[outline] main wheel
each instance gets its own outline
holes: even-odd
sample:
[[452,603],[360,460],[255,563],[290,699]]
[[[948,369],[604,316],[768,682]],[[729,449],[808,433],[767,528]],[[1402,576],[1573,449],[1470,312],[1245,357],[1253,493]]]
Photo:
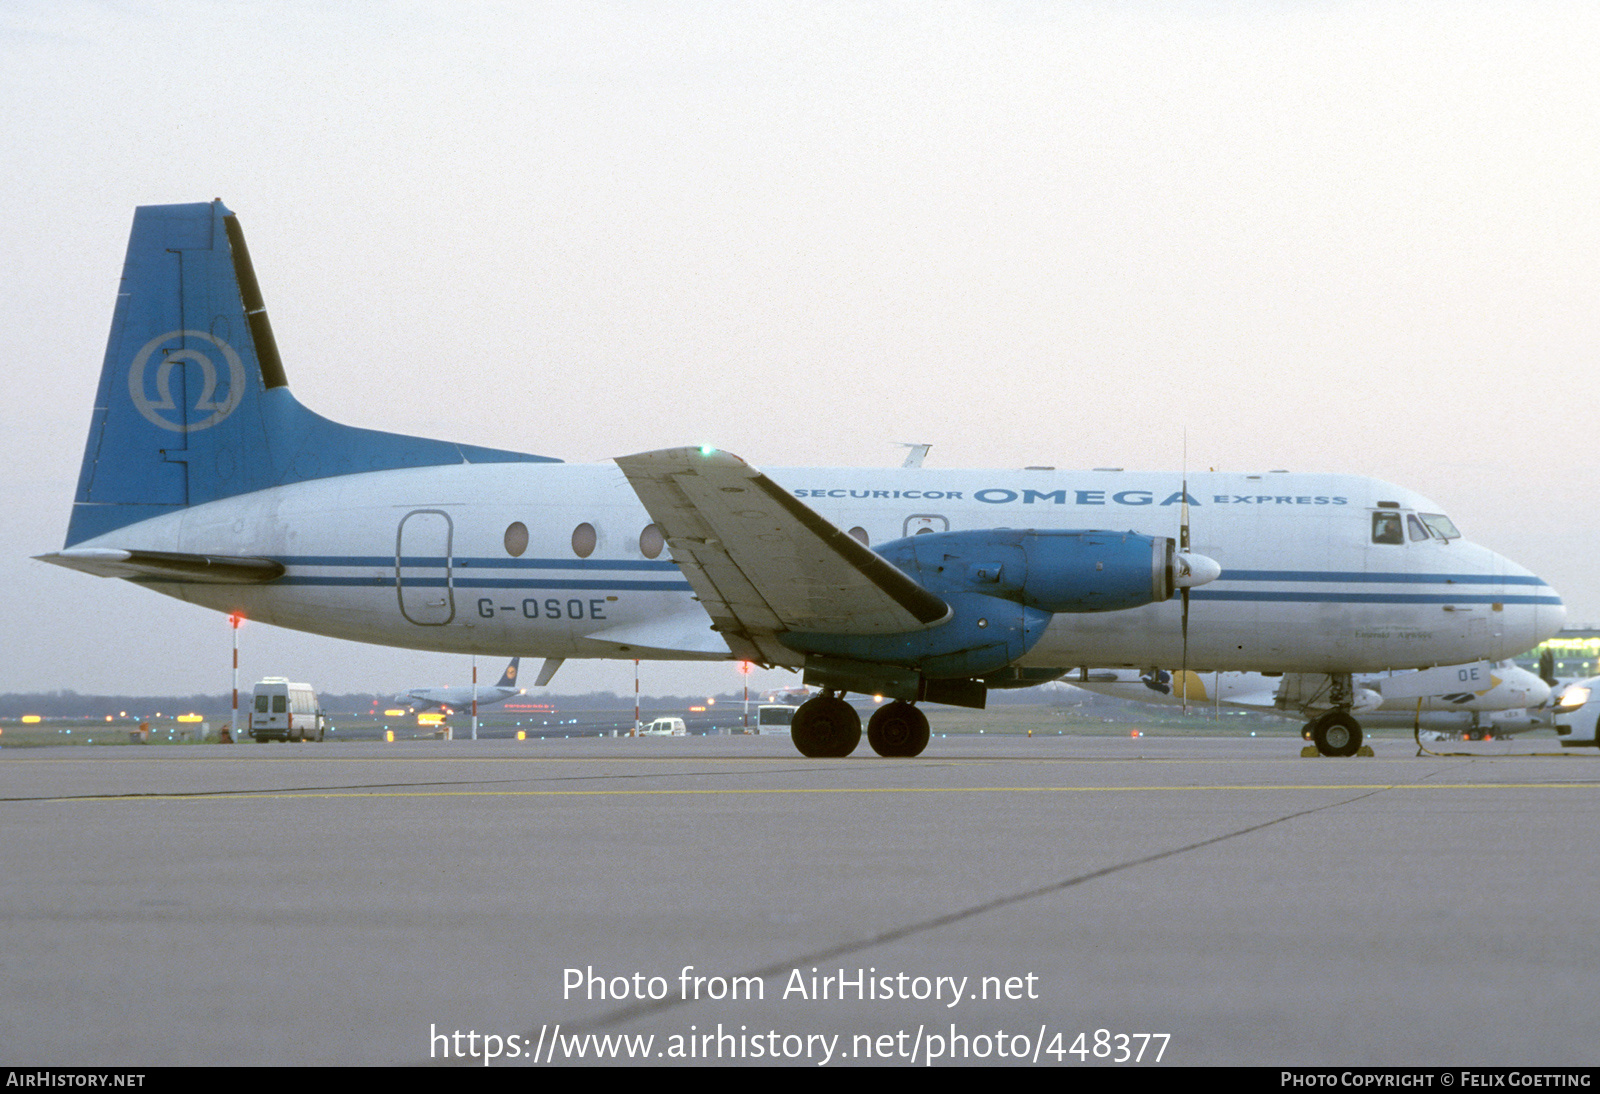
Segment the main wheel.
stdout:
[[1356,755],[1361,745],[1363,737],[1359,724],[1348,712],[1332,711],[1319,717],[1311,723],[1312,740],[1321,755],[1333,757],[1348,757]]
[[822,694],[802,704],[794,713],[791,725],[792,742],[803,755],[813,758],[840,758],[850,755],[859,743],[861,735],[860,717],[853,707],[840,698]]
[[877,710],[869,720],[867,732],[869,742],[874,751],[885,757],[915,757],[925,749],[929,739],[929,725],[926,717],[920,709],[908,702],[895,701]]

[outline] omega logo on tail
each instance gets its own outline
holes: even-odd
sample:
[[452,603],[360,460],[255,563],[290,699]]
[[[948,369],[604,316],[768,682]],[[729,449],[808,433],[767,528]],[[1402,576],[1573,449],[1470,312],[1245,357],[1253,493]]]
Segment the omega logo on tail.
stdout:
[[[214,426],[230,415],[239,405],[245,389],[245,370],[239,355],[228,343],[208,333],[195,330],[176,330],[161,335],[147,342],[133,360],[129,373],[129,391],[134,404],[142,416],[158,427],[180,433],[194,432]],[[183,362],[193,362],[201,368],[204,379],[202,389],[192,408],[197,412],[211,414],[193,423],[183,423],[181,411],[174,421],[162,413],[179,411],[170,389],[173,369]],[[162,344],[177,338],[197,340],[216,346],[228,367],[227,396],[222,402],[215,401],[218,380],[217,369],[211,355],[199,349],[189,348],[171,351],[165,355],[156,369],[154,381],[156,398],[152,399],[147,391],[145,369],[150,358]]]

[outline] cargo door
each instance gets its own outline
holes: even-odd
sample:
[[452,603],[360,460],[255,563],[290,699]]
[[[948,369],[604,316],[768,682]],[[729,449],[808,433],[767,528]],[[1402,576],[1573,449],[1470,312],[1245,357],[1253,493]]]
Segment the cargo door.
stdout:
[[396,584],[401,614],[415,625],[434,626],[448,624],[454,616],[451,558],[453,526],[448,514],[439,510],[417,510],[406,515],[400,523],[397,535]]

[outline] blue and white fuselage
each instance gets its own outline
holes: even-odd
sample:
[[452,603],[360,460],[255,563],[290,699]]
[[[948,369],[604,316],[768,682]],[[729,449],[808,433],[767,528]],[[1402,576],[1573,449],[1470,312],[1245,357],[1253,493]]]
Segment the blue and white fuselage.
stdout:
[[[144,578],[148,587],[201,605],[277,625],[382,645],[502,656],[732,659],[667,550],[646,555],[651,519],[615,465],[537,464],[454,465],[337,476],[226,498],[117,529],[73,547],[269,557],[285,565],[283,577],[263,585],[189,584],[177,579]],[[1527,650],[1560,628],[1565,609],[1549,585],[1516,564],[1461,538],[1372,543],[1372,519],[1382,501],[1401,513],[1440,513],[1440,507],[1408,490],[1367,478],[1331,475],[1205,473],[1188,476],[1194,551],[1218,561],[1222,575],[1192,592],[1188,662],[1197,671],[1365,672],[1500,659]],[[1127,472],[810,469],[774,469],[768,474],[832,523],[881,544],[926,528],[953,531],[1002,527],[1106,527],[1158,536],[1177,532],[1181,475]],[[1057,615],[1019,665],[1048,668],[1174,665],[1182,654],[1176,600],[1115,612]],[[507,548],[507,530],[519,524],[527,529],[526,546],[515,556]],[[574,532],[592,527],[594,546],[585,558],[574,552]]]

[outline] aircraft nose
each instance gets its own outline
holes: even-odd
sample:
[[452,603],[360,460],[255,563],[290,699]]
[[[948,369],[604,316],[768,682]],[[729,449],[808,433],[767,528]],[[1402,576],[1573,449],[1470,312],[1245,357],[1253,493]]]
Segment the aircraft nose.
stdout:
[[[1567,612],[1564,604],[1557,595],[1555,604],[1542,607],[1541,612],[1541,623],[1547,627],[1549,632],[1547,636],[1552,636],[1561,630],[1564,625]],[[1554,590],[1550,590],[1554,596]]]
[[1535,677],[1525,684],[1526,696],[1526,705],[1530,707],[1542,706],[1550,698],[1552,690],[1549,684],[1542,680]]
[[1494,612],[1499,613],[1500,633],[1504,651],[1499,656],[1517,656],[1557,634],[1566,620],[1567,610],[1556,590],[1536,574],[1501,555],[1489,551],[1488,560],[1502,583],[1495,589]]

